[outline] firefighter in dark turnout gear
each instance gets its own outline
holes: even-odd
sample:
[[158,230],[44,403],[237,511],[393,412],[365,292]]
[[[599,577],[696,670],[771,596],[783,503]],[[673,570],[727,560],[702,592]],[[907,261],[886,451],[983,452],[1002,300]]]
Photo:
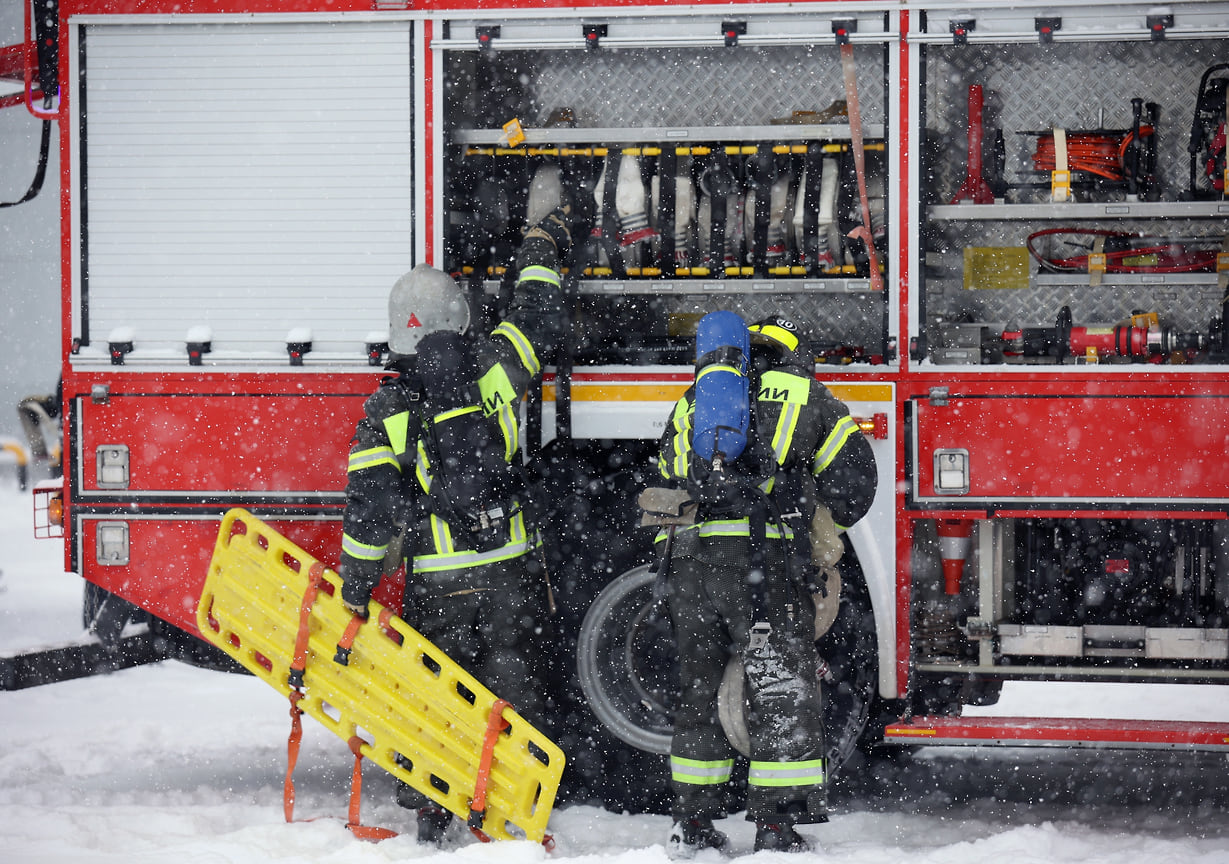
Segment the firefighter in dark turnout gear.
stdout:
[[[559,264],[571,246],[571,207],[566,205],[552,212],[526,233],[517,257],[518,277],[511,307],[503,320],[485,338],[465,335],[470,317],[465,296],[453,278],[423,264],[399,280],[390,294],[390,375],[367,400],[350,449],[340,570],[343,602],[356,614],[365,615],[372,593],[384,574],[406,564],[402,618],[531,721],[540,724],[543,711],[539,638],[550,605],[549,584],[541,566],[540,540],[528,514],[528,498],[520,469],[518,405],[543,364],[550,362],[562,334],[563,310]],[[400,781],[396,800],[405,807],[418,808],[419,840],[438,843],[452,816]]]
[[746,818],[757,823],[755,850],[804,851],[810,847],[792,826],[827,821],[815,598],[824,596],[810,559],[809,529],[817,509],[827,507],[838,529],[851,526],[869,511],[878,481],[872,449],[844,405],[813,377],[814,363],[792,321],[776,315],[751,326],[749,377],[751,430],[745,451],[717,477],[692,451],[695,386],[676,405],[661,441],[660,472],[667,483],[688,489],[699,505],[695,524],[677,529],[668,566],[669,604],[676,635],[681,673],[670,760],[675,800],[667,850],[675,857],[691,857],[698,848],[725,846],[725,836],[713,826],[713,818],[725,815],[722,792],[734,766],[734,753],[718,720],[718,689],[731,656],[741,657],[749,706],[750,759]]

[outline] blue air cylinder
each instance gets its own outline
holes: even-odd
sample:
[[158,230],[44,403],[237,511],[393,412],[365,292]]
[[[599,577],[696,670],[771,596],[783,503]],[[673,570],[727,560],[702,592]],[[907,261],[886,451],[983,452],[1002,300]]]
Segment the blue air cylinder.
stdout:
[[[692,442],[694,452],[708,465],[720,465],[737,459],[746,446],[749,432],[750,410],[748,377],[749,335],[745,322],[734,312],[719,311],[705,315],[697,324],[696,345],[695,409]],[[716,456],[721,456],[719,463],[713,462]]]

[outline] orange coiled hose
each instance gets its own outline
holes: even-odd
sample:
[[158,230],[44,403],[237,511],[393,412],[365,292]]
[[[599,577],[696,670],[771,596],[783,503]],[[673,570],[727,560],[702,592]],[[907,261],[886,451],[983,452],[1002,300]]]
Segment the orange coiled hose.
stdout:
[[[1125,179],[1125,153],[1135,137],[1134,132],[1128,131],[1119,136],[1105,133],[1073,132],[1067,135],[1067,161],[1069,170],[1081,170],[1116,181]],[[1037,148],[1033,156],[1034,167],[1040,170],[1056,170],[1056,151],[1053,132],[1038,136]],[[1152,135],[1154,131],[1152,126],[1140,126],[1140,138]]]

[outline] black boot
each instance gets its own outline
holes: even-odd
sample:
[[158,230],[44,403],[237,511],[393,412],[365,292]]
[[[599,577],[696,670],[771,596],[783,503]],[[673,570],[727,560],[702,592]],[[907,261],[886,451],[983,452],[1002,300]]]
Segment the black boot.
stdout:
[[757,823],[757,827],[754,846],[754,852],[768,850],[795,853],[811,851],[811,844],[795,831],[792,825],[782,824]]
[[681,820],[674,823],[670,830],[666,846],[667,855],[674,859],[692,859],[699,850],[708,848],[721,849],[727,845],[727,837],[713,826],[712,820],[706,816]]
[[452,819],[452,814],[437,807],[423,807],[418,810],[417,819],[418,842],[431,845],[438,846],[442,843],[446,830]]

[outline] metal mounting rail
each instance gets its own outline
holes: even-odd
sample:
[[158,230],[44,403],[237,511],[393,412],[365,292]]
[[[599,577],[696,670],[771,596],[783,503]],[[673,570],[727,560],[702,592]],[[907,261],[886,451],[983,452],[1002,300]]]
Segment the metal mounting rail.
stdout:
[[1216,201],[1166,202],[1098,202],[1094,203],[970,204],[935,205],[926,209],[931,220],[955,221],[998,221],[1052,219],[1112,219],[1133,218],[1162,219],[1180,218],[1197,219],[1229,216],[1229,200]]
[[[526,145],[584,144],[605,146],[614,145],[644,145],[649,142],[657,145],[689,143],[847,141],[851,138],[849,123],[805,124],[783,124],[777,125],[653,127],[529,128],[523,129]],[[460,129],[451,134],[457,143],[493,146],[506,146],[505,133],[498,129],[482,130]],[[867,139],[883,139],[885,133],[884,124],[864,124],[864,134]]]

